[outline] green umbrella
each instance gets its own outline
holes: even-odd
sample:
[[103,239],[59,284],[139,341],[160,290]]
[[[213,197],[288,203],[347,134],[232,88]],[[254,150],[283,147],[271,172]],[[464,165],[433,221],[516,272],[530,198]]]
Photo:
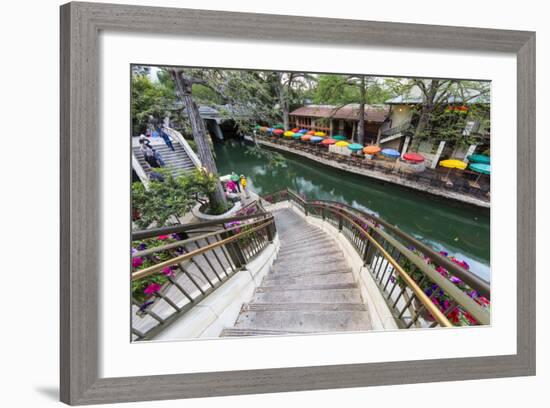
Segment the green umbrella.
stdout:
[[479,175],[476,180],[475,182],[476,184],[482,174],[486,174],[489,175],[491,171],[491,168],[489,164],[481,163],[474,163],[469,165],[470,169],[471,169],[476,172],[480,174]]
[[334,135],[336,136],[332,136],[332,139],[339,141],[347,140],[346,139],[346,137],[341,135]]
[[348,145],[347,148],[353,151],[358,151],[363,149],[363,146],[360,144],[355,143]]
[[467,157],[468,161],[473,163],[490,164],[490,157],[485,155],[479,154],[474,154]]

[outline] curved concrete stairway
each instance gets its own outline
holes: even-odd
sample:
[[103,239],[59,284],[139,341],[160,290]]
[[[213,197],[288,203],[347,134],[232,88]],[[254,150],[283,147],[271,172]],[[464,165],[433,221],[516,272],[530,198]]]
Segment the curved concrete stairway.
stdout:
[[255,292],[251,301],[243,305],[240,313],[233,327],[224,329],[220,336],[276,335],[294,333],[314,333],[371,330],[371,325],[369,315],[351,271],[342,252],[335,241],[324,231],[307,223],[302,217],[290,209],[274,211],[275,220],[281,244],[278,256],[271,269]]

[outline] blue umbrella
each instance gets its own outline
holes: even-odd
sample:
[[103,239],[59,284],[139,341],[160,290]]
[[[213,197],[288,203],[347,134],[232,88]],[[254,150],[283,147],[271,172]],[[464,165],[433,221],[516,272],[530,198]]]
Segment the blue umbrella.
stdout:
[[400,152],[394,149],[386,148],[381,151],[381,154],[386,157],[391,158],[397,158],[401,156]]
[[314,136],[309,140],[314,143],[318,143],[322,141],[323,139],[324,141],[324,138],[319,136]]
[[300,129],[298,133],[304,133],[304,134],[308,132],[308,129]]

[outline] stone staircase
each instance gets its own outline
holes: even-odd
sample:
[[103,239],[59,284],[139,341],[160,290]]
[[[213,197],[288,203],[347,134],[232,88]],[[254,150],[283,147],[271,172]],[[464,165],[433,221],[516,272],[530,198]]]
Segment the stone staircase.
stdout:
[[351,271],[342,252],[335,241],[326,233],[320,229],[307,223],[302,217],[289,208],[274,211],[275,220],[281,244],[278,256],[270,271],[256,290],[251,301],[243,305],[240,313],[233,327],[223,329],[221,336],[279,335],[283,334],[356,331],[371,330],[371,325],[369,315]]
[[[159,138],[152,143],[152,147],[160,154],[165,164],[165,168],[169,169],[174,176],[181,174],[181,172],[191,171],[195,169],[195,165],[182,145],[176,140],[171,141],[175,150],[173,151],[165,144],[163,140]],[[146,163],[145,159],[138,144],[138,146],[132,146],[133,153],[143,170],[148,176],[150,172],[150,167]]]

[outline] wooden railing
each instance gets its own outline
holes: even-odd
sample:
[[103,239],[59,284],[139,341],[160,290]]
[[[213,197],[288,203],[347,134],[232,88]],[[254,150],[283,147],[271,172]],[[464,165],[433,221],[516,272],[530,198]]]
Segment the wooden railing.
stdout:
[[489,284],[452,260],[435,251],[386,222],[374,216],[341,204],[319,200],[307,200],[291,190],[283,190],[264,196],[265,202],[274,203],[287,200],[297,207],[307,216],[314,216],[330,224],[345,236],[361,258],[371,274],[399,325],[404,328],[464,325],[490,325],[490,289]]

